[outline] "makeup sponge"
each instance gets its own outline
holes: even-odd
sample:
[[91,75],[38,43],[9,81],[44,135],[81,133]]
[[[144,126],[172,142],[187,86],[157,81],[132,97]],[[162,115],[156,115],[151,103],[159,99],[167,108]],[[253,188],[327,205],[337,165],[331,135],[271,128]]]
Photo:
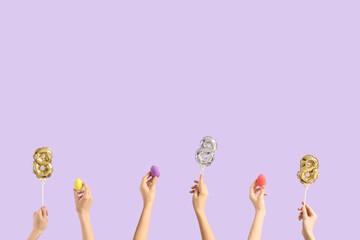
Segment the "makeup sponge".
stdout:
[[83,182],[78,178],[77,178],[74,184],[74,188],[78,191],[81,191],[83,188]]
[[153,165],[150,170],[151,172],[151,176],[154,177],[158,177],[159,179],[160,175],[160,172],[158,167],[154,165]]
[[260,174],[257,179],[256,182],[257,186],[258,186],[262,187],[266,185],[266,179],[264,175],[262,174]]

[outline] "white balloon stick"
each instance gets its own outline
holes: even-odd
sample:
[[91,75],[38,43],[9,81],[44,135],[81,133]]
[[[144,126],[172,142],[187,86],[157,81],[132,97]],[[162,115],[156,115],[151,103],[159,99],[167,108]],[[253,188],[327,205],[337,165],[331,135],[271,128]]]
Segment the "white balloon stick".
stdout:
[[41,181],[42,187],[42,206],[44,206],[44,185],[46,180],[44,179],[39,180]]
[[305,189],[304,202],[304,207],[306,203],[307,191],[308,189],[310,184],[304,184],[306,183],[303,184]]

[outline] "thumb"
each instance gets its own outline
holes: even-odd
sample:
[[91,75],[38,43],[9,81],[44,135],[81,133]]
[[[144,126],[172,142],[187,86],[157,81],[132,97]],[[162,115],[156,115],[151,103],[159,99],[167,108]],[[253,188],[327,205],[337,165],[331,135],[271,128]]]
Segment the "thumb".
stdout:
[[156,184],[158,180],[157,176],[156,178],[155,176],[152,181],[152,185],[150,186],[151,190],[153,187],[155,189],[156,188]]

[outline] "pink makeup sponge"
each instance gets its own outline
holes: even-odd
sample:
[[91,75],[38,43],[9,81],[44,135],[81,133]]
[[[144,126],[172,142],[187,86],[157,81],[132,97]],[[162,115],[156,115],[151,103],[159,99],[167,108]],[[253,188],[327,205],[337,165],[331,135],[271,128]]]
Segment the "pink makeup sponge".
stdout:
[[256,182],[257,186],[258,186],[262,187],[266,185],[266,179],[264,175],[262,174],[260,174],[257,179]]
[[158,167],[154,165],[153,165],[150,170],[151,172],[151,176],[154,177],[158,177],[159,179],[160,175],[160,172]]

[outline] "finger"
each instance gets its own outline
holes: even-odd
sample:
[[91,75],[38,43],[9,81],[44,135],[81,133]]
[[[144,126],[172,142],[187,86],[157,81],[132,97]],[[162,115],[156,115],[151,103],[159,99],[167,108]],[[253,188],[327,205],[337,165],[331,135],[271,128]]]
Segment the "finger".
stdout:
[[188,192],[190,193],[194,193],[196,191],[194,190],[190,191]]
[[150,187],[151,189],[155,189],[156,188],[156,184],[158,180],[158,177],[154,176],[156,177],[152,178],[152,183]]
[[307,218],[308,217],[308,213],[307,212],[306,207],[303,206],[302,208],[303,218]]
[[200,174],[199,183],[200,185],[204,184],[204,174],[202,173]]
[[199,188],[196,188],[194,192],[194,196],[197,197],[199,196]]
[[256,181],[255,181],[251,184],[250,189],[250,197],[253,198],[255,197],[256,193]]
[[152,178],[148,180],[147,181],[146,183],[147,187],[150,187],[153,181],[153,178]]
[[261,191],[261,188],[256,188],[255,191],[255,193],[259,193],[257,192]]
[[199,181],[198,180],[194,180],[195,183],[199,183]]
[[262,197],[264,197],[265,191],[265,186],[263,186],[260,191],[260,192],[259,196]]
[[87,196],[91,196],[91,189],[87,184],[83,182],[83,185],[85,189],[84,190],[84,195]]
[[198,187],[198,185],[195,185],[190,188],[193,189],[194,189]]
[[41,207],[36,213],[36,215],[41,217],[42,216],[42,212]]
[[150,170],[142,179],[142,183],[141,184],[145,186],[145,184],[147,181],[147,179],[149,179],[151,175],[151,174]]
[[255,180],[250,187],[251,191],[255,192],[256,188],[257,188],[256,181],[257,180]]
[[75,204],[78,205],[79,199],[79,197],[76,189],[73,189],[74,191]]
[[[261,192],[261,188],[257,188],[255,191],[256,195],[260,190]],[[264,196],[268,196],[268,194],[266,193],[264,193]]]
[[250,187],[251,189],[255,189],[256,187],[256,179],[251,185]]
[[44,218],[46,215],[46,209],[44,205],[41,209],[41,213]]
[[306,209],[308,217],[309,216],[313,216],[315,213],[311,207],[307,204],[305,204]]

